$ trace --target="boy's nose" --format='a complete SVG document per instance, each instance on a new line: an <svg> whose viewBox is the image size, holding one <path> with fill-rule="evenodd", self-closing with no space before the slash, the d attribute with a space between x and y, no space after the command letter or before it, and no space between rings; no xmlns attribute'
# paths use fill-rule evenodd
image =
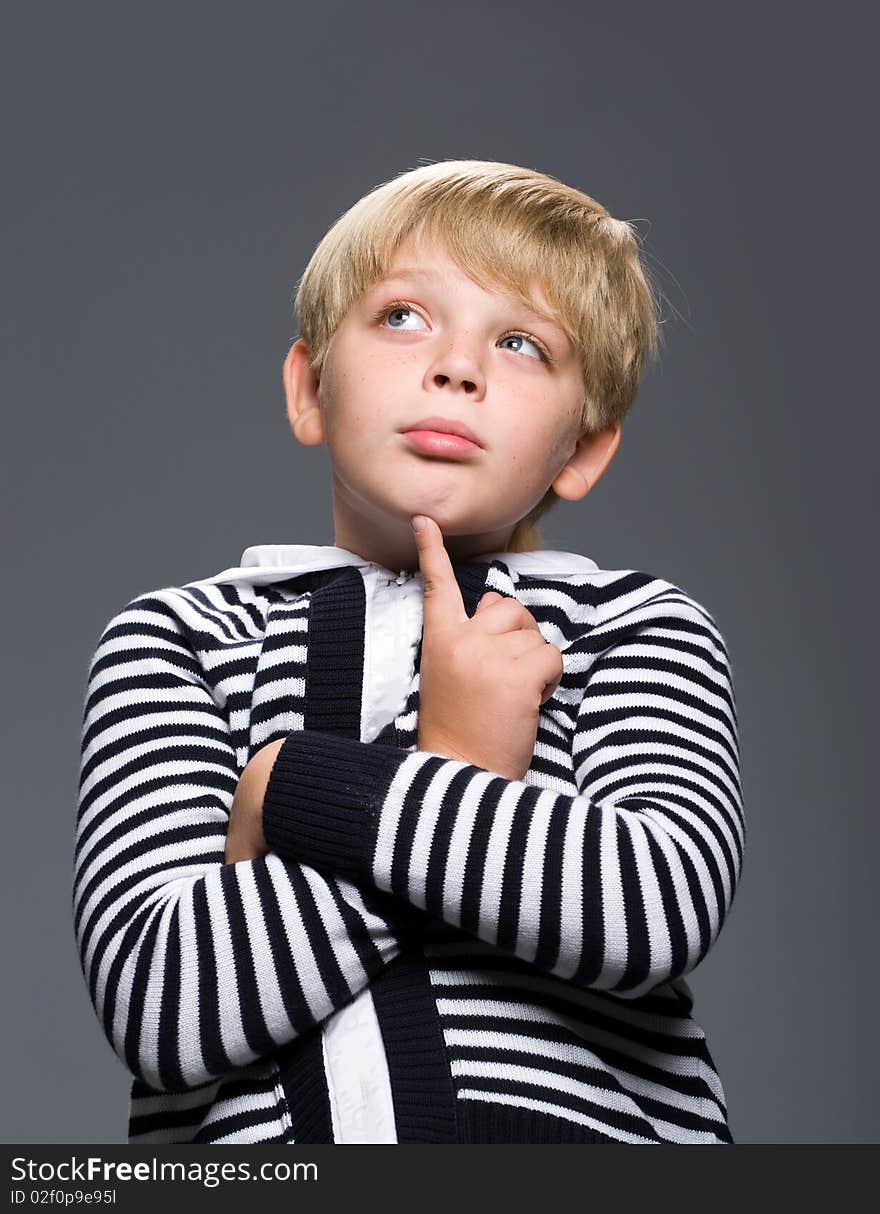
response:
<svg viewBox="0 0 880 1214"><path fill-rule="evenodd" d="M467 392L472 393L476 391L477 387L476 383L472 380L465 378L461 378L460 385ZM439 372L435 377L435 381L440 386L445 386L446 384L455 382L451 377Z"/></svg>
<svg viewBox="0 0 880 1214"><path fill-rule="evenodd" d="M450 388L454 390L463 389L471 399L483 399L486 389L485 375L476 348L463 339L451 342L439 353L430 371L430 379L435 387Z"/></svg>

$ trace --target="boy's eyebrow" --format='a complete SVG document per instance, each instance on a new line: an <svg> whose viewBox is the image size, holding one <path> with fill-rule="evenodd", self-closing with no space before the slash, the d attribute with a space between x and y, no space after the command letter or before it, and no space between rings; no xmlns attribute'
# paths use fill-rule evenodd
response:
<svg viewBox="0 0 880 1214"><path fill-rule="evenodd" d="M384 281L394 278L414 278L423 277L442 278L443 276L440 271L427 267L404 267L390 271L383 280Z"/></svg>

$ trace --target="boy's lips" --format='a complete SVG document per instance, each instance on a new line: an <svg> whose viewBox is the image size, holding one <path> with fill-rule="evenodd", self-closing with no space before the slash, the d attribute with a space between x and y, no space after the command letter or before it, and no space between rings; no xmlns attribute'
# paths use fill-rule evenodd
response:
<svg viewBox="0 0 880 1214"><path fill-rule="evenodd" d="M422 419L404 428L403 433L409 433L414 431L429 432L460 437L477 446L482 446L476 434L463 422L438 416L430 416Z"/></svg>
<svg viewBox="0 0 880 1214"><path fill-rule="evenodd" d="M453 458L466 458L477 455L481 449L478 444L457 434L425 429L409 429L401 434L410 447L425 454Z"/></svg>

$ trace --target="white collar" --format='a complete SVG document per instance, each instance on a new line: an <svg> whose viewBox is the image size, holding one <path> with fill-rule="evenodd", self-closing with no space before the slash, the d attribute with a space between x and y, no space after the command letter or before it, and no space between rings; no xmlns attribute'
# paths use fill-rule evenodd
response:
<svg viewBox="0 0 880 1214"><path fill-rule="evenodd" d="M394 577L399 573L369 560L350 550L332 545L294 544L264 544L250 546L243 551L238 567L231 567L211 577L198 580L202 583L240 581L258 585L286 579L301 574L343 566L373 566ZM487 563L497 559L513 571L525 573L544 573L561 576L595 571L598 567L594 561L580 554L559 550L540 549L528 552L494 552L480 555L476 560Z"/></svg>

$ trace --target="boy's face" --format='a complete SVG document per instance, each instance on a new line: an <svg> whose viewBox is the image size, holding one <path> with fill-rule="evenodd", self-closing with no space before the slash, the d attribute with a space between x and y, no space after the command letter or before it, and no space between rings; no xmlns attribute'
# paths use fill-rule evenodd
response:
<svg viewBox="0 0 880 1214"><path fill-rule="evenodd" d="M530 312L510 296L484 289L469 278L441 247L411 240L401 245L387 275L355 303L334 334L317 384L309 371L301 341L295 344L284 367L289 414L300 442L327 442L332 465L335 543L392 568L418 568L409 518L416 513L429 514L442 529L451 555L463 559L505 549L514 525L541 499L551 483L564 498L582 497L610 460L619 438L619 427L578 444L583 381L579 361L561 327ZM480 443L457 452L439 440L405 434L406 430L428 416L465 424ZM533 296L543 306L546 302L536 287Z"/></svg>

